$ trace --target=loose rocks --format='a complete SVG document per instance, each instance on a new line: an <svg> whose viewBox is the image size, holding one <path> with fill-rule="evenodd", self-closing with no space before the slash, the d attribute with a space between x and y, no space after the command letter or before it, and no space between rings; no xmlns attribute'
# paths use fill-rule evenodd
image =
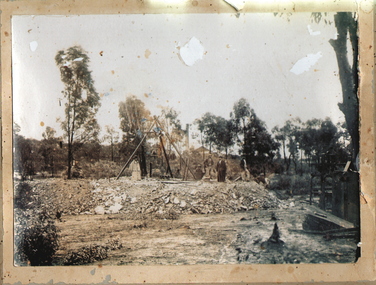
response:
<svg viewBox="0 0 376 285"><path fill-rule="evenodd" d="M41 198L42 205L48 212L55 213L58 209L63 215L86 214L110 214L125 213L130 219L141 214L155 214L163 218L169 217L173 211L174 215L197 213L205 214L214 213L229 213L259 209L277 208L285 205L263 186L253 182L222 183L197 181L192 182L151 180L133 181L126 177L122 177L118 180L103 179L91 181L82 179L78 180L48 179L29 182L34 192Z"/></svg>

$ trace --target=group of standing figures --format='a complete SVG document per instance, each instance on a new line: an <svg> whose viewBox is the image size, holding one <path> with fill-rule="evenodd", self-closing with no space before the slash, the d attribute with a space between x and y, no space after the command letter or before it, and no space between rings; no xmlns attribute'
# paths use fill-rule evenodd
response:
<svg viewBox="0 0 376 285"><path fill-rule="evenodd" d="M217 177L217 181L220 182L225 182L226 178L227 165L226 160L222 157L224 156L220 156L219 162L218 160L215 170L216 170ZM208 177L211 179L215 173L214 168L214 162L211 155L204 161L204 169L206 174L210 176Z"/></svg>

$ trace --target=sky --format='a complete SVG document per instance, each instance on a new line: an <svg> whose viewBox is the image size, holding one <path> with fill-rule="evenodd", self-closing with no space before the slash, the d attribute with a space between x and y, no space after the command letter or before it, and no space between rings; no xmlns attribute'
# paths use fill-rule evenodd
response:
<svg viewBox="0 0 376 285"><path fill-rule="evenodd" d="M243 14L226 13L220 14L152 14L57 16L14 16L12 22L13 44L12 48L13 78L13 119L21 128L21 135L32 138L41 139L46 126L54 127L58 135L63 135L60 126L56 121L58 117L64 118L63 84L54 59L59 50L79 45L85 50L90 58L89 68L92 72L95 87L101 98L101 106L96 117L103 131L108 124L119 130L118 104L130 95L136 95L154 115L159 115L162 107L171 107L178 111L183 126L209 112L228 119L235 102L241 98L246 98L258 116L270 131L275 125L283 126L285 121L298 116L304 121L309 119L330 117L334 123L345 120L337 105L342 99L342 95L335 54L328 41L336 36L335 24L311 23L310 13L276 16L272 14Z"/></svg>

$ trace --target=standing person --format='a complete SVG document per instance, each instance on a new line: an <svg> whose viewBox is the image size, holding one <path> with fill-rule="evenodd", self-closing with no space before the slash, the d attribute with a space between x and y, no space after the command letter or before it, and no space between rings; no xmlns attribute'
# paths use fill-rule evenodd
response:
<svg viewBox="0 0 376 285"><path fill-rule="evenodd" d="M201 179L202 179L205 173L204 169L202 168L201 163L200 165L199 163L195 169L195 173L196 179L200 180Z"/></svg>
<svg viewBox="0 0 376 285"><path fill-rule="evenodd" d="M217 164L217 181L220 182L225 182L226 177L226 173L227 167L226 162L223 158L223 156L220 156L220 158Z"/></svg>
<svg viewBox="0 0 376 285"><path fill-rule="evenodd" d="M242 174L241 175L243 181L250 181L250 173L247 166L245 158L244 157L241 161L240 165L243 170Z"/></svg>
<svg viewBox="0 0 376 285"><path fill-rule="evenodd" d="M212 179L212 176L214 172L214 167L213 169L214 163L214 162L211 155L209 155L209 157L204 161L204 165L205 173L206 176L209 175L209 180Z"/></svg>
<svg viewBox="0 0 376 285"><path fill-rule="evenodd" d="M131 179L132 181L136 181L141 180L141 174L140 165L138 161L138 157L136 156L135 155L134 159L130 165L130 170L132 171L132 175Z"/></svg>

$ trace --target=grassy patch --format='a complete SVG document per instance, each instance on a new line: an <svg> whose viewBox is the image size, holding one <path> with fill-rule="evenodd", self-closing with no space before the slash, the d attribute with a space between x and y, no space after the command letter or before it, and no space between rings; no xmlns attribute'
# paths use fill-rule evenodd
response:
<svg viewBox="0 0 376 285"><path fill-rule="evenodd" d="M306 194L310 193L311 181L311 177L308 173L303 175L275 175L271 181L270 184L269 188L272 190L284 190L288 191L293 195L297 195Z"/></svg>

